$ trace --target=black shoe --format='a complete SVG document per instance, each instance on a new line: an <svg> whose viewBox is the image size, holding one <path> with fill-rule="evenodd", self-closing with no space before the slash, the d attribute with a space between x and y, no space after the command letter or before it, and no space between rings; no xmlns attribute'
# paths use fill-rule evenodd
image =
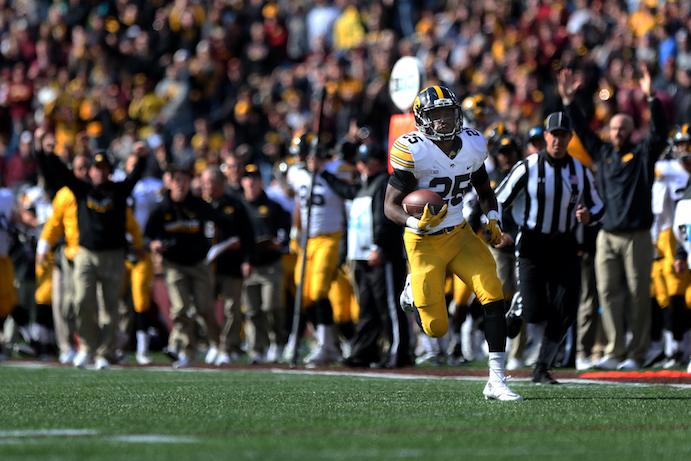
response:
<svg viewBox="0 0 691 461"><path fill-rule="evenodd" d="M536 384L546 384L555 385L560 383L552 377L548 370L544 368L536 368L533 373L532 382Z"/></svg>
<svg viewBox="0 0 691 461"><path fill-rule="evenodd" d="M343 359L341 363L345 366L351 368L370 368L370 364L375 362L372 362L355 357L352 356L347 358Z"/></svg>

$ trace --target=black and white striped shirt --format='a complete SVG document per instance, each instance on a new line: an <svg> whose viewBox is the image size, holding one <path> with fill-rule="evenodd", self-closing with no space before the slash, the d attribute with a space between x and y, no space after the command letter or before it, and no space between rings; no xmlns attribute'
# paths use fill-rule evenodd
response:
<svg viewBox="0 0 691 461"><path fill-rule="evenodd" d="M572 232L577 222L575 212L578 205L583 204L591 213L591 223L599 221L604 213L604 205L595 187L592 173L578 161L570 156L556 160L543 151L532 155L515 165L509 174L496 189L497 200L501 208L513 206L512 215L519 227L550 235Z"/></svg>

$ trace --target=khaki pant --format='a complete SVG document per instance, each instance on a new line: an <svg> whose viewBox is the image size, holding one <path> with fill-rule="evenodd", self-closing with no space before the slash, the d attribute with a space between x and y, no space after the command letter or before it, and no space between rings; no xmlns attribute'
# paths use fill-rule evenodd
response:
<svg viewBox="0 0 691 461"><path fill-rule="evenodd" d="M169 348L180 352L185 351L191 358L196 344L195 338L196 324L194 318L195 313L204 320L210 346L217 346L219 339L219 328L214 313L213 288L211 272L209 266L202 262L192 266L182 265L168 261L164 261L165 278L170 300L170 314L173 325L173 330L170 335Z"/></svg>
<svg viewBox="0 0 691 461"><path fill-rule="evenodd" d="M603 311L603 325L607 340L605 355L620 360L631 358L643 364L649 346L651 314L650 301L650 277L653 254L653 247L649 231L645 230L629 232L610 232L602 230L597 236L596 245L595 267L598 293ZM632 332L632 339L627 348L626 342L626 329Z"/></svg>
<svg viewBox="0 0 691 461"><path fill-rule="evenodd" d="M599 301L597 292L594 262L594 255L590 253L584 253L581 259L581 289L580 302L577 315L577 334L576 351L577 357L582 359L590 357L600 358L603 353L604 334L602 326L602 320L598 312L599 306Z"/></svg>
<svg viewBox="0 0 691 461"><path fill-rule="evenodd" d="M115 351L116 333L119 323L119 300L124 274L124 250L92 251L80 246L74 261L75 302L77 317L77 326L81 341L80 348L87 353L95 353L97 357L112 358ZM99 309L98 294L99 286L103 301L101 310Z"/></svg>
<svg viewBox="0 0 691 461"><path fill-rule="evenodd" d="M249 330L248 341L251 351L261 354L265 352L270 342L281 346L285 344L287 338L285 322L286 318L284 299L282 263L278 261L274 264L253 267L253 273L245 280L243 294L243 298L247 316L253 328Z"/></svg>
<svg viewBox="0 0 691 461"><path fill-rule="evenodd" d="M224 324L220 336L220 349L225 352L232 353L242 353L241 345L242 339L241 335L243 322L243 317L241 301L242 293L243 279L221 274L216 274L216 293L223 299L224 311Z"/></svg>
<svg viewBox="0 0 691 461"><path fill-rule="evenodd" d="M72 347L72 341L73 335L77 332L76 327L76 320L74 300L74 263L67 258L61 250L59 256L59 260L55 265L53 269L52 294L52 302L54 325L56 340L60 353L67 353Z"/></svg>

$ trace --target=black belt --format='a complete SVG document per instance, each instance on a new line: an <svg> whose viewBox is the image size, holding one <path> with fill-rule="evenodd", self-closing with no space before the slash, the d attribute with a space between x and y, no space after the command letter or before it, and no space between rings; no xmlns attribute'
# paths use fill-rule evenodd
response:
<svg viewBox="0 0 691 461"><path fill-rule="evenodd" d="M464 220L464 222L458 225L447 227L435 232L427 234L423 234L421 235L429 236L433 236L451 233L451 232L460 227L461 228L465 227L467 223Z"/></svg>

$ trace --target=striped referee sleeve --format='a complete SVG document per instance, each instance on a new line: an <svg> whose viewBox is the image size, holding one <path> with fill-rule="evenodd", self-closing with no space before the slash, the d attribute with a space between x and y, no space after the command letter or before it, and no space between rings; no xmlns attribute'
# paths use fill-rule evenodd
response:
<svg viewBox="0 0 691 461"><path fill-rule="evenodd" d="M584 181L584 188L583 192L584 204L590 212L591 216L591 224L600 221L604 214L605 209L604 204L596 188L592 173L589 169L583 167L585 172Z"/></svg>
<svg viewBox="0 0 691 461"><path fill-rule="evenodd" d="M509 174L504 179L496 189L495 193L498 203L502 209L510 207L514 200L524 189L528 179L528 168L526 159L516 163Z"/></svg>

